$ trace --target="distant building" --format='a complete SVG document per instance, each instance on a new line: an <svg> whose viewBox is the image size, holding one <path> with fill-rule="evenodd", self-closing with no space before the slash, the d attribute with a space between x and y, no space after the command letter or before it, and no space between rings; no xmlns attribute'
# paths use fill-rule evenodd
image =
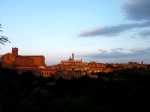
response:
<svg viewBox="0 0 150 112"><path fill-rule="evenodd" d="M75 57L73 52L72 55L68 60L60 60L62 61L58 64L50 66L46 66L45 61L45 57L42 55L28 55L24 56L22 55L18 55L18 48L12 48L12 52L11 53L7 53L3 55L2 54L1 66L2 68L6 68L15 69L20 73L27 71L31 71L38 76L47 77L53 77L57 79L60 78L68 79L75 78L79 78L83 76L88 75L93 78L98 78L98 75L95 74L100 73L107 73L112 72L115 70L129 69L140 68L150 68L150 65L148 64L143 64L143 60L140 64L136 62L131 62L120 64L116 63L110 64L98 63L93 61L89 63L83 62L82 63L82 59L80 60L75 60Z"/></svg>
<svg viewBox="0 0 150 112"><path fill-rule="evenodd" d="M80 60L74 60L74 53L72 53L72 59L71 57L67 60L62 60L60 64L67 65L78 65L82 64L82 59Z"/></svg>
<svg viewBox="0 0 150 112"><path fill-rule="evenodd" d="M7 53L3 55L2 56L2 61L1 65L3 68L18 69L24 69L37 68L43 66L41 67L45 67L46 66L45 61L45 57L42 55L33 55L29 56L31 55L26 56L18 55L18 48L12 48L12 53Z"/></svg>

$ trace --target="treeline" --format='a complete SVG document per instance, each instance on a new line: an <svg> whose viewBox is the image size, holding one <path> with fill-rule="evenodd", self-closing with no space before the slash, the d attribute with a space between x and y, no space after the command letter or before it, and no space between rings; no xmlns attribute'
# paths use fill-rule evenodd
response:
<svg viewBox="0 0 150 112"><path fill-rule="evenodd" d="M110 74L99 74L99 79L93 79L88 77L87 75L81 78L77 79L66 80L62 79L55 80L54 78L48 78L38 77L31 73L33 72L28 72L18 75L17 71L6 69L0 69L0 112L35 112L33 111L40 112L75 112L79 111L96 112L116 112L139 111L150 111L149 106L150 96L150 72L138 69L134 70L128 70L116 71ZM104 80L103 77L107 77L110 80ZM118 78L118 80L114 79Z"/></svg>

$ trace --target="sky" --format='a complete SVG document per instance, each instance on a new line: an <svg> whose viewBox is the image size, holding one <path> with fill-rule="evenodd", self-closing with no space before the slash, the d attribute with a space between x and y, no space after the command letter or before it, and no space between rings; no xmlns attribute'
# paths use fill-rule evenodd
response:
<svg viewBox="0 0 150 112"><path fill-rule="evenodd" d="M142 61L145 63L150 63L150 0L0 0L0 23L2 27L3 32L0 32L0 35L6 35L11 42L12 43L6 43L5 46L1 45L0 54L2 55L6 53L11 52L12 47L17 47L19 50L19 55L45 55L45 61L47 65L59 64L63 60L68 60L73 52L75 55L75 59L78 60L82 59L83 62L89 62L94 61L100 63L126 63L130 61L135 61L139 63Z"/></svg>

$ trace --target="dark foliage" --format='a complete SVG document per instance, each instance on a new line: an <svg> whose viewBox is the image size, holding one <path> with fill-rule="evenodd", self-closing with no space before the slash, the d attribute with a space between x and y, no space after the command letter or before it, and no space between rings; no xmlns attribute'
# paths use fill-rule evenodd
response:
<svg viewBox="0 0 150 112"><path fill-rule="evenodd" d="M46 111L55 112L75 112L79 111L98 112L114 112L145 111L150 111L149 106L150 96L150 74L149 70L139 70L141 69L129 70L115 71L114 73L100 75L98 79L92 79L87 76L77 79L74 78L70 80L66 80L62 79L56 80L53 78L47 78L37 77L31 72L26 72L20 75L17 74L17 71L6 69L0 69L0 111L3 112L35 112L33 111L40 112L48 112ZM105 80L106 75L109 80Z"/></svg>
<svg viewBox="0 0 150 112"><path fill-rule="evenodd" d="M10 44L10 42L6 36L0 35L0 44L5 45L6 42L9 42ZM2 28L0 23L0 29ZM0 30L0 32L4 32L1 30Z"/></svg>

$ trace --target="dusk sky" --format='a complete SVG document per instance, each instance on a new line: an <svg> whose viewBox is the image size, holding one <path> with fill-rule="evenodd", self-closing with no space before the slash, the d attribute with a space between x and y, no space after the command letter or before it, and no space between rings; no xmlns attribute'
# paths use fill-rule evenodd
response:
<svg viewBox="0 0 150 112"><path fill-rule="evenodd" d="M19 55L45 55L45 60L47 65L58 64L62 60L68 60L72 53L76 54L75 55L75 59L79 60L82 58L83 62L88 62L95 61L101 63L126 63L130 61L135 61L141 63L142 60L145 63L150 63L150 0L0 0L0 22L3 28L1 30L5 31L1 35L7 36L12 43L6 43L5 46L1 45L0 54L2 55L6 53L11 52L12 47L16 47L19 48Z"/></svg>

